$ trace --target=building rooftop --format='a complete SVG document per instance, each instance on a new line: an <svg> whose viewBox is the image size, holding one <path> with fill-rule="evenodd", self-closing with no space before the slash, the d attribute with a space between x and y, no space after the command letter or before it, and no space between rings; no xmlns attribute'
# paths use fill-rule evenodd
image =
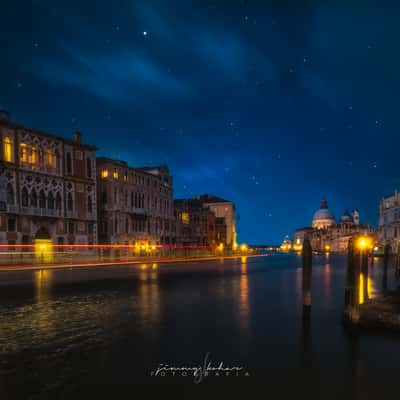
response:
<svg viewBox="0 0 400 400"><path fill-rule="evenodd" d="M6 127L12 129L17 129L29 131L35 134L59 140L66 143L85 148L91 150L97 150L97 146L82 143L79 141L67 138L49 133L33 128L14 123L9 120L9 113L4 110L0 110L0 115L3 115L0 119L0 126ZM75 134L79 134L79 138L81 138L80 132Z"/></svg>

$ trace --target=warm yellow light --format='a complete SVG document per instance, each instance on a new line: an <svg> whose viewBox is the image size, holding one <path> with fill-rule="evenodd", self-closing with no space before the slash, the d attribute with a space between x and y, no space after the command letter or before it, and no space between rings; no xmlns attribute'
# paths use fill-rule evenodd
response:
<svg viewBox="0 0 400 400"><path fill-rule="evenodd" d="M375 246L374 249L374 251L378 251L379 250L377 246Z"/></svg>
<svg viewBox="0 0 400 400"><path fill-rule="evenodd" d="M330 251L331 248L330 245L325 245L325 249L327 252Z"/></svg>
<svg viewBox="0 0 400 400"><path fill-rule="evenodd" d="M371 238L367 237L360 237L357 242L357 247L361 250L363 250L367 248L371 248Z"/></svg>
<svg viewBox="0 0 400 400"><path fill-rule="evenodd" d="M241 251L247 251L248 247L246 244L242 244L240 247Z"/></svg>
<svg viewBox="0 0 400 400"><path fill-rule="evenodd" d="M20 161L26 163L28 162L28 160L27 145L25 143L21 143L20 146Z"/></svg>
<svg viewBox="0 0 400 400"><path fill-rule="evenodd" d="M51 262L53 259L53 246L51 240L43 239L36 239L35 242L35 257L41 261L47 262Z"/></svg>
<svg viewBox="0 0 400 400"><path fill-rule="evenodd" d="M156 250L156 246L154 245L152 245L151 248L152 250Z"/></svg>
<svg viewBox="0 0 400 400"><path fill-rule="evenodd" d="M145 245L142 245L141 248L142 249L144 250L146 247Z"/></svg>
<svg viewBox="0 0 400 400"><path fill-rule="evenodd" d="M103 169L101 172L101 177L103 178L107 178L108 176L108 171L107 169Z"/></svg>
<svg viewBox="0 0 400 400"><path fill-rule="evenodd" d="M187 225L188 223L189 225L190 219L189 213L185 212L182 212L181 215L181 219L182 223Z"/></svg>
<svg viewBox="0 0 400 400"><path fill-rule="evenodd" d="M222 243L220 243L218 247L218 248L221 252L224 248L224 244Z"/></svg>
<svg viewBox="0 0 400 400"><path fill-rule="evenodd" d="M113 176L114 179L118 179L118 175L119 177L117 169L114 169Z"/></svg>
<svg viewBox="0 0 400 400"><path fill-rule="evenodd" d="M12 141L10 137L6 136L3 140L3 145L4 161L11 162L12 162Z"/></svg>

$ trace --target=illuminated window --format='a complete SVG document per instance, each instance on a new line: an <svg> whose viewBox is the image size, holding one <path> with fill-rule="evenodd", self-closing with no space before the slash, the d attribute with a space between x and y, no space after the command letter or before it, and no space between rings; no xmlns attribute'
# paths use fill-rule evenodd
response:
<svg viewBox="0 0 400 400"><path fill-rule="evenodd" d="M47 149L46 152L46 162L47 166L52 167L50 168L55 168L56 166L56 158L54 153L51 149Z"/></svg>
<svg viewBox="0 0 400 400"><path fill-rule="evenodd" d="M114 169L113 176L114 179L118 179L118 173L117 169Z"/></svg>
<svg viewBox="0 0 400 400"><path fill-rule="evenodd" d="M189 214L185 212L182 212L181 215L181 220L183 224L189 224L190 218Z"/></svg>
<svg viewBox="0 0 400 400"><path fill-rule="evenodd" d="M12 142L11 138L9 136L5 136L3 140L3 144L4 160L8 162L12 162L13 143Z"/></svg>
<svg viewBox="0 0 400 400"><path fill-rule="evenodd" d="M30 157L30 163L34 165L35 163L36 165L36 149L33 145L31 148Z"/></svg>
<svg viewBox="0 0 400 400"><path fill-rule="evenodd" d="M27 145L25 143L21 143L20 146L20 161L23 163L27 163L28 161L28 156Z"/></svg>
<svg viewBox="0 0 400 400"><path fill-rule="evenodd" d="M103 169L101 172L101 177L103 178L107 178L108 176L108 171L107 169Z"/></svg>

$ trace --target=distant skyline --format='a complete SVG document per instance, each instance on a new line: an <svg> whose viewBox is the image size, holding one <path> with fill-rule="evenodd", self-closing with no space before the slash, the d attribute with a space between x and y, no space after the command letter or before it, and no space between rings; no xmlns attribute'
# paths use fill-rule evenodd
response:
<svg viewBox="0 0 400 400"><path fill-rule="evenodd" d="M9 0L2 3L1 14L3 61L0 65L0 106L10 111L13 122L70 138L75 131L81 131L85 142L99 146L98 155L125 160L132 166L167 164L174 178L175 198L183 198L208 193L235 201L239 216L239 242L279 244L285 235L293 236L294 229L309 225L324 196L337 219L347 209L358 208L362 222L377 225L379 200L400 188L398 157L400 142L399 96L400 90L398 42L400 9L385 2L346 2L331 8L315 1L206 1L121 1L114 4L104 0L92 1Z"/></svg>

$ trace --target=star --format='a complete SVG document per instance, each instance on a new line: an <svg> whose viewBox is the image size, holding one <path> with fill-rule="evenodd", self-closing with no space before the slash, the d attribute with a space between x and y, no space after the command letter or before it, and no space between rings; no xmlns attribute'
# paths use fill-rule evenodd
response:
<svg viewBox="0 0 400 400"><path fill-rule="evenodd" d="M148 32L147 31L143 31L142 34L143 36L147 36L148 34Z"/></svg>
<svg viewBox="0 0 400 400"><path fill-rule="evenodd" d="M309 60L305 57L303 59L304 64L305 63Z"/></svg>

